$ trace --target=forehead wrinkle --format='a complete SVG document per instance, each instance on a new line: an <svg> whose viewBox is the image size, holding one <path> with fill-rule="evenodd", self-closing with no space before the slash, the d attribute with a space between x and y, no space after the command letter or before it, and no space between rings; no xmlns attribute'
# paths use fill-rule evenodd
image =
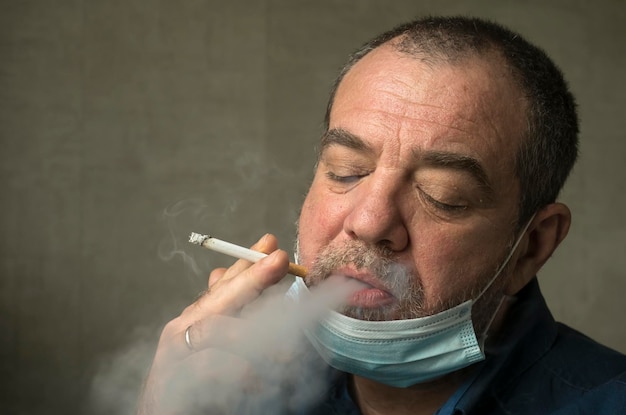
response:
<svg viewBox="0 0 626 415"><path fill-rule="evenodd" d="M385 90L379 89L387 98L377 102L378 106L377 110L391 118L405 119L419 122L457 131L465 134L469 133L476 134L472 130L471 126L479 126L480 124L468 114L464 115L458 109L453 113L443 117L442 111L446 110L446 106L428 103L423 99L419 100L408 97L404 94L397 93L386 89ZM384 102L394 107L393 112L389 109L384 109ZM460 106L460 108L467 109L467 106ZM395 83L405 83L396 80Z"/></svg>

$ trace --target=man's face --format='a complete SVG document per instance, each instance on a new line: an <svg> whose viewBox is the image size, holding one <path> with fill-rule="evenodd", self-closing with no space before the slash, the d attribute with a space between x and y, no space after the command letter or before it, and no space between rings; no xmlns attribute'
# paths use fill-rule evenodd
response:
<svg viewBox="0 0 626 415"><path fill-rule="evenodd" d="M437 312L475 296L494 274L508 252L516 225L519 188L514 173L514 157L525 127L525 100L503 70L480 59L468 59L453 66L446 64L427 65L386 45L371 52L352 68L339 86L331 112L329 129L322 141L321 155L314 179L302 209L299 224L299 258L312 272L310 283L314 284L334 273L364 282L363 288L351 298L348 313L360 318L377 319L410 318Z"/></svg>

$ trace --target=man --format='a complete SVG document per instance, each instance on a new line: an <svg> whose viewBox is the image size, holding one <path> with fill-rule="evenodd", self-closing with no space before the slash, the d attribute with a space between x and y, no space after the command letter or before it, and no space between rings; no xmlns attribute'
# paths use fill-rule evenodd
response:
<svg viewBox="0 0 626 415"><path fill-rule="evenodd" d="M556 199L576 159L578 126L574 101L558 69L541 51L499 25L470 18L425 18L399 27L370 41L354 55L343 70L331 94L316 173L301 211L298 241L300 262L311 271L305 282L312 289L335 274L360 283L343 308L305 331L318 354L339 371L323 400L300 413L333 414L461 414L626 413L626 358L553 321L534 277L568 233L571 211ZM253 248L272 254L254 265L240 260L228 269L215 269L208 280L210 290L165 327L142 400L140 413L162 413L167 380L191 357L218 348L236 348L236 326L240 310L285 276L289 259L272 236L265 236ZM310 290L297 280L289 294L300 302Z"/></svg>

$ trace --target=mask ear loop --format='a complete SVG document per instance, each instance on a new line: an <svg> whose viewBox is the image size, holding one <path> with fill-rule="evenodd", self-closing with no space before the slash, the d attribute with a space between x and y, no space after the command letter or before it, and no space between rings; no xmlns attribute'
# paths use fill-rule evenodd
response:
<svg viewBox="0 0 626 415"><path fill-rule="evenodd" d="M486 340L488 336L488 333L493 323L496 319L505 303L509 305L515 302L515 298L507 295L503 295L500 300L496 308L492 314L491 317L480 334L478 338L479 345L480 349L484 351L484 345Z"/></svg>
<svg viewBox="0 0 626 415"><path fill-rule="evenodd" d="M481 291L474 299L475 303L491 286L500 275L502 271L506 266L510 260L520 243L522 238L528 229L534 218L536 214L533 214L520 233L518 237L503 263L500 265L495 274L485 287Z"/></svg>
<svg viewBox="0 0 626 415"><path fill-rule="evenodd" d="M492 278L473 301L474 304L491 286L499 276L510 260L520 243L522 238L528 229L536 214L535 212L525 225L506 258L497 270L495 274ZM490 319L483 330L480 334L479 341L480 342L479 347L484 351L484 343L487 337L487 333L506 300L508 303L513 299L508 296L502 296L497 306Z"/></svg>

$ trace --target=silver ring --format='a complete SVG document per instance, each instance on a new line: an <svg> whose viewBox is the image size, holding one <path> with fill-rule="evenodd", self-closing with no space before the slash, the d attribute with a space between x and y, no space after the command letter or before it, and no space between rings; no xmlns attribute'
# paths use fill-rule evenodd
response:
<svg viewBox="0 0 626 415"><path fill-rule="evenodd" d="M195 348L193 346L191 342L190 335L190 330L192 326L193 325L189 325L186 329L184 333L184 338L186 346L187 346L190 351L195 352Z"/></svg>

